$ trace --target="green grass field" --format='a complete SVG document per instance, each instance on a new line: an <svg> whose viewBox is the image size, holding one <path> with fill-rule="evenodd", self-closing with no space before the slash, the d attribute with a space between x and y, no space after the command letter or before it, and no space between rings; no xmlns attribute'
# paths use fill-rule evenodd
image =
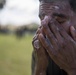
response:
<svg viewBox="0 0 76 75"><path fill-rule="evenodd" d="M1 35L0 33L0 75L31 75L31 61L32 47L31 43L32 39L33 36L31 35L27 35L24 37L20 39L19 40L16 36L12 35Z"/></svg>

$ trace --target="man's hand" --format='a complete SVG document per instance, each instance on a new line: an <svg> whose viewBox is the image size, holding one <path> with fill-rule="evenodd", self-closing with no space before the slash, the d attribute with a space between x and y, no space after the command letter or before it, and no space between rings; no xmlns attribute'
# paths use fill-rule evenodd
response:
<svg viewBox="0 0 76 75"><path fill-rule="evenodd" d="M51 23L50 22L48 17L45 17L43 21L42 22L43 29L41 30L43 31L46 36L45 38L42 32L41 34L40 32L38 39L39 37L39 39L41 43L44 47L46 51L47 51L49 55L54 61L57 65L66 71L69 75L73 75L76 74L75 72L76 70L76 43L70 35L68 35L68 34L61 26L57 21L55 21ZM50 29L48 25L48 24L50 23ZM76 35L74 34L72 33L72 35Z"/></svg>
<svg viewBox="0 0 76 75"><path fill-rule="evenodd" d="M70 28L71 35L76 42L76 31L74 27L72 25Z"/></svg>
<svg viewBox="0 0 76 75"><path fill-rule="evenodd" d="M35 53L36 57L36 63L35 68L34 75L46 75L46 70L48 65L48 61L47 54L45 50L42 45L38 39L38 35L40 32L40 27L39 27L36 33L36 34L33 39L33 42L32 42Z"/></svg>

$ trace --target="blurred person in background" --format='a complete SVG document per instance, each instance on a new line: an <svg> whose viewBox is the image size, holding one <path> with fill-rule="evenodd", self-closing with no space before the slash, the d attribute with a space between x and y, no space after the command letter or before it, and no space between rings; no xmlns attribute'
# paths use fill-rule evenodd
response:
<svg viewBox="0 0 76 75"><path fill-rule="evenodd" d="M0 0L0 8L1 10L6 2L6 0Z"/></svg>
<svg viewBox="0 0 76 75"><path fill-rule="evenodd" d="M33 42L32 42L34 50L33 52L32 59L32 75L75 75L76 73L76 29L75 31L76 27L76 0L40 0L40 4L39 15L41 21L41 25L38 29L33 39Z"/></svg>

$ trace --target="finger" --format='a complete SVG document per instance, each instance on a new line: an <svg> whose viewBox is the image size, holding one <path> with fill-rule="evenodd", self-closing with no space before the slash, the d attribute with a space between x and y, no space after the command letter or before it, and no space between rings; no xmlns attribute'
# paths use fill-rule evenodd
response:
<svg viewBox="0 0 76 75"><path fill-rule="evenodd" d="M44 72L45 71L46 71L48 65L48 61L47 54L44 48L39 41L40 40L37 41L36 39L35 43L39 44L41 47L37 49L37 48L34 49L36 56L36 73L35 71L36 75L40 75L40 73L44 75L45 75ZM41 69L41 70L40 71L40 69Z"/></svg>
<svg viewBox="0 0 76 75"><path fill-rule="evenodd" d="M38 34L40 34L42 32L41 29L42 26L39 26L36 32L36 33L33 38L32 45L34 41L38 39Z"/></svg>
<svg viewBox="0 0 76 75"><path fill-rule="evenodd" d="M59 56L59 54L56 50L51 47L51 46L47 41L42 34L39 34L38 39L39 37L40 42L41 42L45 49L48 53L51 58L52 58L54 62L58 63L60 61L56 59L58 59L65 60L61 57L61 53Z"/></svg>
<svg viewBox="0 0 76 75"><path fill-rule="evenodd" d="M55 46L54 48L57 48L58 47L56 38L55 38L48 25L49 21L47 16L45 19L44 17L44 19L41 23L43 27L43 31L51 43L51 44Z"/></svg>
<svg viewBox="0 0 76 75"><path fill-rule="evenodd" d="M38 39L34 41L33 46L36 50L39 50L41 46Z"/></svg>
<svg viewBox="0 0 76 75"><path fill-rule="evenodd" d="M38 27L38 28L36 32L36 34L39 34L41 31L40 30L42 26Z"/></svg>
<svg viewBox="0 0 76 75"><path fill-rule="evenodd" d="M59 29L60 34L64 39L73 41L73 40L70 36L64 29L57 21L53 22L55 23L55 26L56 24Z"/></svg>
<svg viewBox="0 0 76 75"><path fill-rule="evenodd" d="M34 41L38 39L38 34L35 34L33 38L32 45L34 44Z"/></svg>
<svg viewBox="0 0 76 75"><path fill-rule="evenodd" d="M76 41L76 31L74 27L72 26L71 25L70 30L71 34L74 40Z"/></svg>
<svg viewBox="0 0 76 75"><path fill-rule="evenodd" d="M52 22L50 26L49 26L52 31L53 32L55 36L58 41L59 44L61 45L63 41L63 39L59 32L59 28L53 23Z"/></svg>
<svg viewBox="0 0 76 75"><path fill-rule="evenodd" d="M49 44L43 35L44 34L39 34L38 37L40 41L43 46L47 51L49 54L50 55L56 55L56 53L51 44Z"/></svg>
<svg viewBox="0 0 76 75"><path fill-rule="evenodd" d="M35 39L33 46L36 52L38 57L40 57L42 55L44 55L42 54L46 51L45 50L38 39L36 41Z"/></svg>
<svg viewBox="0 0 76 75"><path fill-rule="evenodd" d="M36 33L33 38L32 45L34 41L38 39L39 38L37 38L39 33L41 33L41 26L39 26L36 32Z"/></svg>

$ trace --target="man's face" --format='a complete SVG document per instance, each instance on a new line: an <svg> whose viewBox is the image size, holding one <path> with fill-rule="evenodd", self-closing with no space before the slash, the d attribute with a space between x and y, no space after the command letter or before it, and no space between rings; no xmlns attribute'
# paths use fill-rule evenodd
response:
<svg viewBox="0 0 76 75"><path fill-rule="evenodd" d="M52 3L47 3L41 2L40 5L39 16L41 20L43 20L45 16L49 16L57 20L64 28L67 32L69 32L69 28L72 24L76 29L76 14L72 9L69 3L70 2L64 1L62 2L60 1L56 2L53 3L51 2Z"/></svg>

